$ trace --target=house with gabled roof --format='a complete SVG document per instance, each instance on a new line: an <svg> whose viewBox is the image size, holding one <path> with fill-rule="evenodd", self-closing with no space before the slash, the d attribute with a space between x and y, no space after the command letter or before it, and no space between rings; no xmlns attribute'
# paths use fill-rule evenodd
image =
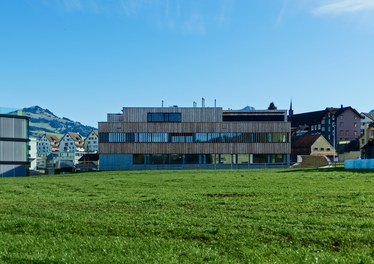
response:
<svg viewBox="0 0 374 264"><path fill-rule="evenodd" d="M366 144L361 148L362 154L362 158L365 159L374 159L374 139L370 139L367 144Z"/></svg>
<svg viewBox="0 0 374 264"><path fill-rule="evenodd" d="M62 137L60 141L60 145L59 152L62 153L74 153L80 151L84 151L84 138L78 133L68 132Z"/></svg>
<svg viewBox="0 0 374 264"><path fill-rule="evenodd" d="M329 107L324 110L292 115L291 120L291 124L292 128L296 128L300 127L307 128L307 135L323 135L333 146L334 144L347 143L352 140L356 140L360 137L361 115L355 109L349 106L345 107L341 106L340 108Z"/></svg>
<svg viewBox="0 0 374 264"><path fill-rule="evenodd" d="M366 145L369 141L370 139L374 139L374 113L361 113L362 118L361 121L361 128L360 145L361 150L362 148L362 147Z"/></svg>
<svg viewBox="0 0 374 264"><path fill-rule="evenodd" d="M334 157L336 154L333 146L321 135L305 135L303 136L295 136L291 138L291 160L295 162L297 161L297 156L302 155L321 156Z"/></svg>
<svg viewBox="0 0 374 264"><path fill-rule="evenodd" d="M86 138L85 137L84 144L84 148L86 152L96 153L98 150L99 145L98 142L98 130L92 130Z"/></svg>
<svg viewBox="0 0 374 264"><path fill-rule="evenodd" d="M51 134L45 133L38 139L37 140L37 153L39 156L43 155L47 155L51 153L52 152L59 151L59 144L60 140L59 137L56 136Z"/></svg>

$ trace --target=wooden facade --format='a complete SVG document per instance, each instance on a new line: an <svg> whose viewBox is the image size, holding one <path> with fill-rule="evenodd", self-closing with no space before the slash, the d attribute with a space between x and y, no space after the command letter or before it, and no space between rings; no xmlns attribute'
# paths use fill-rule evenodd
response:
<svg viewBox="0 0 374 264"><path fill-rule="evenodd" d="M195 135L197 133L283 133L285 136L285 140L281 142L240 142L173 142L169 141L165 142L114 142L101 140L99 143L99 151L100 155L106 155L106 161L108 156L114 155L159 154L241 154L246 154L250 155L255 154L282 155L287 156L286 160L289 161L289 156L291 152L290 135L291 127L290 123L286 121L287 116L286 111L274 110L276 111L224 111L221 107L207 108L199 107L187 108L172 107L168 108L148 108L123 108L122 114L108 114L108 122L99 122L99 136L104 134L149 133L167 133L171 135L175 133ZM150 113L180 113L182 119L177 122L151 122L147 116ZM235 119L258 119L258 121L244 121L226 122L222 120L225 115Z"/></svg>

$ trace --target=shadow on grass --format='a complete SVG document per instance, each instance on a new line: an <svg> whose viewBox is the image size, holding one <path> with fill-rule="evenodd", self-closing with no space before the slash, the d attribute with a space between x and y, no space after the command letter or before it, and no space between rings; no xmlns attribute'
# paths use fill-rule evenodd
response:
<svg viewBox="0 0 374 264"><path fill-rule="evenodd" d="M353 172L355 173L366 174L370 173L374 174L374 170L358 170L346 169L343 167L331 167L329 168L292 168L283 170L278 172L279 173L291 173L310 172L321 172L325 173L334 172Z"/></svg>

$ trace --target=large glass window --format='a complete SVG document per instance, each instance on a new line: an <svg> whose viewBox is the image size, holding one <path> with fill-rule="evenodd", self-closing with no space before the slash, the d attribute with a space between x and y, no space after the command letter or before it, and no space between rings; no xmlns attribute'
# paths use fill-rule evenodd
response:
<svg viewBox="0 0 374 264"><path fill-rule="evenodd" d="M194 141L194 134L192 133L174 133L170 134L170 142L177 143L193 143Z"/></svg>
<svg viewBox="0 0 374 264"><path fill-rule="evenodd" d="M152 133L152 141L150 142L154 142L158 143L163 142L168 142L168 133Z"/></svg>
<svg viewBox="0 0 374 264"><path fill-rule="evenodd" d="M221 142L220 133L208 133L207 136L208 137L207 140L209 142Z"/></svg>
<svg viewBox="0 0 374 264"><path fill-rule="evenodd" d="M147 116L147 121L150 122L181 122L181 113L148 113Z"/></svg>
<svg viewBox="0 0 374 264"><path fill-rule="evenodd" d="M208 137L207 133L196 133L195 136L195 142L199 143L202 142L206 142L208 141Z"/></svg>
<svg viewBox="0 0 374 264"><path fill-rule="evenodd" d="M233 132L229 133L155 133L136 133L114 132L107 133L103 132L99 134L100 143L119 143L123 142L132 143L171 143L239 143L289 143L289 134L281 132L265 133L237 133ZM341 132L342 135L345 132Z"/></svg>
<svg viewBox="0 0 374 264"><path fill-rule="evenodd" d="M237 157L237 163L240 164L247 164L251 161L250 160L249 158L250 158L249 154L238 154Z"/></svg>

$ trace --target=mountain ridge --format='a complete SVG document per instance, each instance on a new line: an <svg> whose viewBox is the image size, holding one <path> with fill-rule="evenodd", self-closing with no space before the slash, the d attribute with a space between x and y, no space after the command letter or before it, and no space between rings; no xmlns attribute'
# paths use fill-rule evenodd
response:
<svg viewBox="0 0 374 264"><path fill-rule="evenodd" d="M48 109L45 109L37 105L28 107L17 110L30 118L29 127L29 132L30 136L36 137L40 137L43 133L50 133L59 135L63 135L69 132L73 132L78 133L85 137L93 130L97 130L97 128L90 126L81 124L80 122L72 120L66 117L60 117L56 116L53 112Z"/></svg>

